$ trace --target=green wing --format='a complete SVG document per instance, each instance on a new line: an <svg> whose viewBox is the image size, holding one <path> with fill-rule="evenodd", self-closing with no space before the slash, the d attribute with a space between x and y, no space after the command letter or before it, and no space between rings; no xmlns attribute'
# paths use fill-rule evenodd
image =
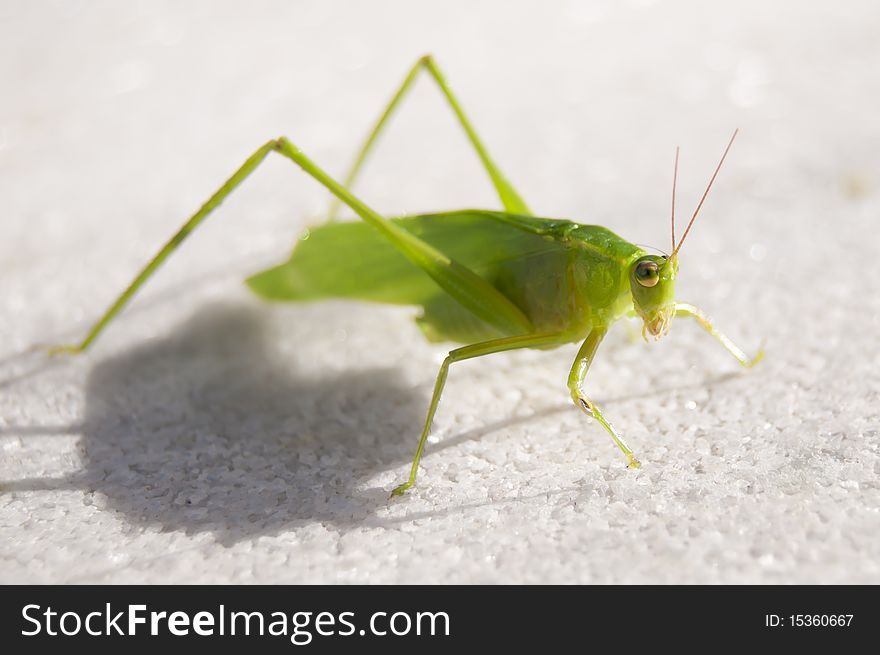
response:
<svg viewBox="0 0 880 655"><path fill-rule="evenodd" d="M267 299L278 301L303 301L330 298L347 298L399 304L419 304L421 299L439 292L439 288L428 276L396 250L379 232L364 222L332 223L310 230L307 237L298 243L288 261L248 278L247 283L254 292Z"/></svg>
<svg viewBox="0 0 880 655"><path fill-rule="evenodd" d="M427 339L433 341L453 341L469 343L510 335L502 333L476 316L440 289L432 279L395 249L379 232L364 222L328 223L310 231L308 237L298 243L288 261L251 277L247 281L252 290L264 298L277 301L303 301L333 298L345 298L385 303L422 306L423 312L417 321ZM395 223L494 284L498 271L511 262L526 262L529 257L560 250L563 246L559 238L572 223L481 210L467 210L451 213L424 215L393 219Z"/></svg>
<svg viewBox="0 0 880 655"><path fill-rule="evenodd" d="M247 283L259 296L275 301L302 301L329 298L347 298L394 304L422 305L442 291L428 276L404 257L376 230L364 222L329 223L312 229L306 238L298 243L289 261L248 278ZM491 279L493 271L503 262L561 247L556 241L537 232L544 224L558 222L529 218L536 231L527 229L528 223L518 223L527 217L516 217L499 212L472 210L392 219L395 223L487 279Z"/></svg>

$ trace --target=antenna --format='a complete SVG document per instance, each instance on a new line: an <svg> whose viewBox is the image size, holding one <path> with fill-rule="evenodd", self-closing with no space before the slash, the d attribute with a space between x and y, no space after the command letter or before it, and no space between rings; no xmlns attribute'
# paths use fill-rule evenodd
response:
<svg viewBox="0 0 880 655"><path fill-rule="evenodd" d="M701 199L681 239L671 255L670 259L675 258L686 238L710 190L723 163L738 133L738 127L734 132L713 174Z"/></svg>
<svg viewBox="0 0 880 655"><path fill-rule="evenodd" d="M677 145L675 156L673 181L672 190L671 217L672 252L674 252L676 248L675 237L675 212L676 192L677 174L679 158L679 151L680 149Z"/></svg>

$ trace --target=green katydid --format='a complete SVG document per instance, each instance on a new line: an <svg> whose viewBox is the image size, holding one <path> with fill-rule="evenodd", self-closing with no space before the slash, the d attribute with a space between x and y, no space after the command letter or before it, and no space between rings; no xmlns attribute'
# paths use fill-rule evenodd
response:
<svg viewBox="0 0 880 655"><path fill-rule="evenodd" d="M674 301L674 287L679 268L678 254L736 136L735 131L680 241L675 237L675 189L679 159L676 149L672 199L672 250L669 256L649 254L603 227L536 217L493 162L433 58L425 55L411 69L362 146L343 183L338 183L285 137L273 139L258 148L156 254L78 344L54 348L53 352L84 352L152 274L184 240L273 151L291 160L335 196L327 224L311 229L308 239L298 242L287 262L248 278L247 283L258 296L275 301L305 301L332 298L355 299L421 307L417 322L429 342L449 341L468 344L450 351L442 363L407 481L393 489L392 496L402 494L415 483L419 464L451 363L514 349L548 349L574 342L582 342L568 377L568 388L575 405L599 421L626 457L629 467L640 467L638 459L583 389L586 374L610 325L626 315L643 319L643 336L663 337L675 316L692 317L746 368L760 361L762 352L750 359L695 306ZM437 84L483 164L505 211L467 210L386 219L353 194L351 188L384 127L423 69ZM333 222L341 202L353 210L363 222Z"/></svg>

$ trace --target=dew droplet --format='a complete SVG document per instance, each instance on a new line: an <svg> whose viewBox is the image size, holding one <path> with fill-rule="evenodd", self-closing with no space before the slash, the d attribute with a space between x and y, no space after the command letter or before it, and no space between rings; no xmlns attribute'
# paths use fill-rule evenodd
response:
<svg viewBox="0 0 880 655"><path fill-rule="evenodd" d="M766 256L767 249L763 244L759 243L755 243L751 245L749 251L749 255L752 260L757 261L762 261Z"/></svg>

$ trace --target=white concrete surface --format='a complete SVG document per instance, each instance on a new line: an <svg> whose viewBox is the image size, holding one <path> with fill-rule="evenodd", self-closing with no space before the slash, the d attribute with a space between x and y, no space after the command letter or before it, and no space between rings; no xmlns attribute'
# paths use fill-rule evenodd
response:
<svg viewBox="0 0 880 655"><path fill-rule="evenodd" d="M880 232L879 8L872 2L417 2L226 3L5 2L0 13L0 582L880 582L878 419L880 304L877 249ZM249 296L239 280L284 256L302 229L320 216L328 198L285 161L271 160L161 272L88 356L50 361L30 346L78 338L144 261L253 149L268 138L286 133L330 170L340 174L371 121L417 55L434 51L497 160L537 212L607 225L633 241L667 247L672 155L682 145L679 204L684 217L696 202L731 130L743 130L682 256L680 297L703 307L749 352L766 339L766 362L746 373L695 326L679 320L665 340L649 347L618 329L603 346L588 387L645 463L631 472L600 427L569 406L564 382L574 349L501 355L454 368L417 488L408 498L388 503L387 492L404 478L443 349L423 343L407 309L338 303L271 307ZM485 178L434 89L423 82L385 140L357 191L376 208L392 213L496 204Z"/></svg>

